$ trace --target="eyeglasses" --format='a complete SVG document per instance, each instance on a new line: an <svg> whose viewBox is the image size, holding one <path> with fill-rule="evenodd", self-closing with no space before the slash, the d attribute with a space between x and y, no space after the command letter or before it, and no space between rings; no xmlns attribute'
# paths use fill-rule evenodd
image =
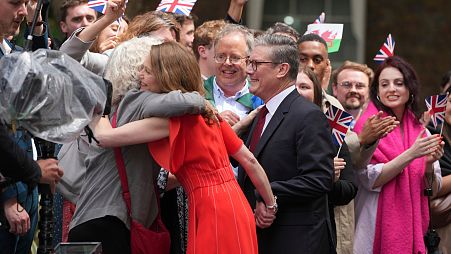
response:
<svg viewBox="0 0 451 254"><path fill-rule="evenodd" d="M225 54L218 54L220 55L215 55L214 58L215 62L221 64L225 63L227 60L228 59L230 63L235 64L240 64L243 59L247 59L249 57L242 57L234 55L230 56L226 56Z"/></svg>
<svg viewBox="0 0 451 254"><path fill-rule="evenodd" d="M366 88L367 86L366 84L359 82L353 82L345 81L339 84L343 89L347 90L351 90L353 86L357 90L362 90Z"/></svg>
<svg viewBox="0 0 451 254"><path fill-rule="evenodd" d="M258 65L271 63L272 64L278 64L280 63L269 61L261 61L246 59L246 64L247 66L251 65L253 71L257 71Z"/></svg>

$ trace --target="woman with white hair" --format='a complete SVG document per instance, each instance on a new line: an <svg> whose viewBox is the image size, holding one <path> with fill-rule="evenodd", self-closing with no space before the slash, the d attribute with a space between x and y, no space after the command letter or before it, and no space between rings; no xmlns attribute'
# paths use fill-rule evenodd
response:
<svg viewBox="0 0 451 254"><path fill-rule="evenodd" d="M103 253L130 253L130 242L129 221L125 203L122 197L122 191L117 167L113 150L99 147L94 144L90 144L86 152L86 170L83 180L83 184L76 205L76 210L70 225L69 242L102 242ZM205 103L203 98L197 93L189 93L183 94L178 91L165 94L158 94L139 90L138 70L152 45L159 44L159 40L148 37L132 39L119 45L113 52L106 69L105 77L113 83L113 111L117 112L118 125L152 116L161 116L165 117L190 113L197 114L203 110ZM127 170L127 174L132 202L131 207L132 218L149 228L154 221L158 212L157 199L154 189L154 181L159 168L149 153L146 145L133 145L121 148Z"/></svg>

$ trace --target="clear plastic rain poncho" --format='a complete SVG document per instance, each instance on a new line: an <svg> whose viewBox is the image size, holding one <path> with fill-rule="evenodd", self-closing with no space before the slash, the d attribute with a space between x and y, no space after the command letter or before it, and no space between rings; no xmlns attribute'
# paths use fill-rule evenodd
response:
<svg viewBox="0 0 451 254"><path fill-rule="evenodd" d="M106 100L106 90L103 78L87 70L75 60L59 51L41 49L34 52L15 53L4 56L0 61L0 121L15 127L22 127L37 137L56 143L66 143L74 140L93 119L102 115Z"/></svg>

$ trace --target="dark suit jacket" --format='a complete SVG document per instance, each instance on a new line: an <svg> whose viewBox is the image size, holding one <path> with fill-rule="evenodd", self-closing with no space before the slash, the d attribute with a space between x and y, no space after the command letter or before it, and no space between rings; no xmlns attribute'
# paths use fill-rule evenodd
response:
<svg viewBox="0 0 451 254"><path fill-rule="evenodd" d="M295 89L282 102L264 131L254 153L256 157L265 170L274 193L278 198L279 209L274 222L268 229L257 229L259 248L259 253L335 253L335 248L332 237L328 207L327 193L332 189L333 181L333 160L334 154L329 125L322 111L314 104L306 100ZM250 180L240 167L238 180L251 206L255 207L256 200L255 189ZM255 127L256 121L254 121L249 137L252 137L252 132Z"/></svg>

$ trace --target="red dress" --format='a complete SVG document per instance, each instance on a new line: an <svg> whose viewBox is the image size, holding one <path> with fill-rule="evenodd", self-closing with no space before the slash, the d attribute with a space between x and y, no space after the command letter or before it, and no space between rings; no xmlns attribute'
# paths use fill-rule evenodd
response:
<svg viewBox="0 0 451 254"><path fill-rule="evenodd" d="M251 209L234 176L228 156L237 152L243 143L225 121L219 124L207 125L202 117L198 115L181 116L170 119L170 138L149 145L153 156L159 164L175 175L187 193L189 204L188 241L187 254L218 253L258 253L255 220Z"/></svg>

